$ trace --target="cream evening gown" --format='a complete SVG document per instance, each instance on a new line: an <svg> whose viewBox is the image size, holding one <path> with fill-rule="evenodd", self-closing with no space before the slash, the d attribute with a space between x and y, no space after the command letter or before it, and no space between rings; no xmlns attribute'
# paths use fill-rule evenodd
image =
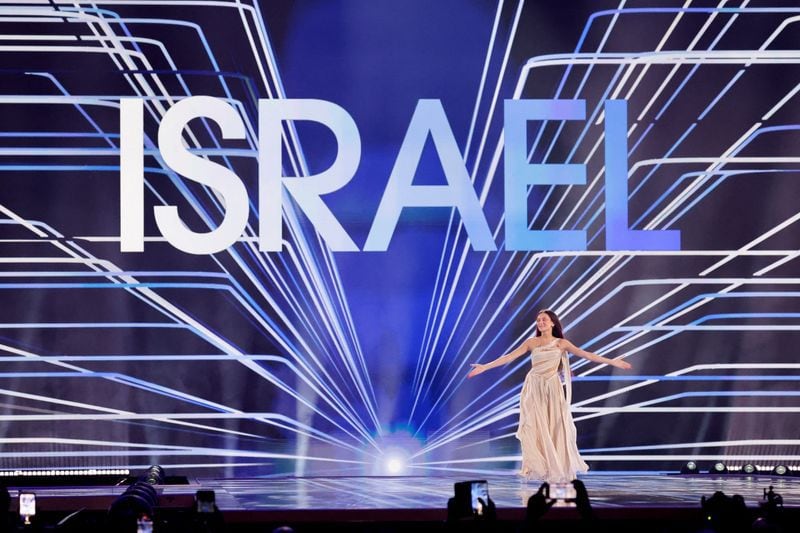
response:
<svg viewBox="0 0 800 533"><path fill-rule="evenodd" d="M520 403L520 420L516 436L521 441L522 455L522 466L520 474L530 479L538 479L550 482L568 482L576 478L576 472L588 472L588 466L579 455L576 442L576 429L570 412L571 394L571 381L566 352L558 348L555 339L549 344L533 349L531 353L532 367L525 379L522 389ZM558 367L561 362L565 370L565 387L562 386L558 373Z"/></svg>

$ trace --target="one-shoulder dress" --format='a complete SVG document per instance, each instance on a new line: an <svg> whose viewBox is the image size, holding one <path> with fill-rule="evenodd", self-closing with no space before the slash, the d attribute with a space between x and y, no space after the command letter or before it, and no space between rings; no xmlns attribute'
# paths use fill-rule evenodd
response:
<svg viewBox="0 0 800 533"><path fill-rule="evenodd" d="M570 412L571 394L571 379L566 352L558 348L555 340L531 351L532 367L525 379L521 393L519 426L516 435L521 442L522 454L522 466L520 474L526 478L544 480L550 482L568 482L576 478L576 472L588 472L588 466L580 456L576 445L576 429ZM565 388L561 383L558 370L561 363L565 370Z"/></svg>

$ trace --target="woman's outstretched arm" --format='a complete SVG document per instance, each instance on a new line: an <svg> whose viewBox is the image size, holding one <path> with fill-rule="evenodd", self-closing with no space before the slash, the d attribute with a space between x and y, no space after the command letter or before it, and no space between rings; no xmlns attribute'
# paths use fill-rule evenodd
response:
<svg viewBox="0 0 800 533"><path fill-rule="evenodd" d="M563 349L577 356L584 358L593 362L602 363L626 370L633 368L628 362L621 359L610 359L582 349L577 347L572 343L566 339L560 339L558 343L559 348Z"/></svg>
<svg viewBox="0 0 800 533"><path fill-rule="evenodd" d="M466 378L471 378L485 371L498 366L504 365L523 355L529 351L534 347L534 342L533 338L529 338L514 350L486 364L471 364L471 369Z"/></svg>

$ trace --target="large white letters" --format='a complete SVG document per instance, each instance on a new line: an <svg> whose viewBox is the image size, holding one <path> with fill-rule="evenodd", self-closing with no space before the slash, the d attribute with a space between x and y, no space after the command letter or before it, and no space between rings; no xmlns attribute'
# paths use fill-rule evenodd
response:
<svg viewBox="0 0 800 533"><path fill-rule="evenodd" d="M281 252L284 202L291 197L332 251L358 251L357 245L320 197L343 188L353 178L361 159L361 140L357 126L347 111L334 103L312 99L259 100L259 250ZM497 248L440 100L420 100L413 114L365 243L364 251L387 251L403 208L450 207L458 209L473 249L490 252ZM158 130L159 149L166 164L180 174L214 190L226 210L220 225L206 233L190 231L179 217L176 206L158 206L153 209L157 226L169 243L192 255L220 252L238 241L246 226L249 213L247 191L237 176L228 168L190 153L183 143L183 130L190 120L207 116L220 126L223 138L245 138L244 123L236 110L221 99L201 96L183 99L166 112ZM506 249L517 251L556 250L586 250L586 233L581 229L528 230L528 189L534 185L584 185L587 171L584 164L530 164L527 143L527 122L534 120L584 120L586 103L582 100L507 100L504 112L504 194ZM606 210L606 248L610 250L680 250L680 232L676 230L633 230L628 227L627 113L625 100L612 100L605 103ZM120 107L120 240L122 252L141 252L144 248L143 105L140 99L122 99ZM329 168L316 175L284 176L283 150L290 121L312 121L329 128L337 142L336 158ZM446 185L416 185L412 184L429 135L433 143L447 181Z"/></svg>
<svg viewBox="0 0 800 533"><path fill-rule="evenodd" d="M242 139L245 135L244 125L236 110L222 100L205 96L198 96L181 100L165 113L158 131L159 150L165 162L171 169L189 179L210 187L217 192L226 210L219 227L205 233L198 233L188 229L180 218L176 206L155 206L154 213L157 226L168 242L180 250L194 254L210 254L225 250L240 237L246 225L249 212L246 189L237 176L228 168L190 153L183 143L182 131L188 122L195 118L206 117L215 121L220 127L223 138ZM121 147L121 251L142 251L144 247L143 224L142 109L141 101L128 100L122 102L121 115L122 136ZM125 131L137 127L137 132Z"/></svg>
<svg viewBox="0 0 800 533"><path fill-rule="evenodd" d="M338 190L351 180L360 162L361 144L358 130L351 116L340 106L327 101L298 99L268 100L259 100L259 173L260 251L280 251L282 240L282 185L288 191L333 251L358 251L358 247L318 196ZM282 122L289 120L309 120L321 123L329 128L336 138L338 145L337 157L332 166L320 174L302 177L282 177Z"/></svg>
<svg viewBox="0 0 800 533"><path fill-rule="evenodd" d="M439 100L420 100L413 115L382 198L365 246L365 251L385 251L393 234L403 207L456 207L461 215L465 228L475 250L490 251L496 249L492 236L446 116ZM448 185L412 185L412 181L419 163L429 133L435 145Z"/></svg>

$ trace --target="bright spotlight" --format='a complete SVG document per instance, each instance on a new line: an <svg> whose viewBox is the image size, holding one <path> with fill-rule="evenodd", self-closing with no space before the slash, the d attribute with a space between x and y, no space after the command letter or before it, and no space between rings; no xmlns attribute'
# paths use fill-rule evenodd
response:
<svg viewBox="0 0 800 533"><path fill-rule="evenodd" d="M696 462L692 461L688 461L681 469L680 474L698 474L698 466Z"/></svg>
<svg viewBox="0 0 800 533"><path fill-rule="evenodd" d="M396 457L388 459L386 464L387 470L390 474L396 475L401 473L404 469L404 462Z"/></svg>
<svg viewBox="0 0 800 533"><path fill-rule="evenodd" d="M410 474L417 461L422 462L421 441L405 430L396 430L385 434L377 441L379 453L375 454L370 453L370 475L379 476L404 476Z"/></svg>
<svg viewBox="0 0 800 533"><path fill-rule="evenodd" d="M724 474L728 472L728 468L727 467L723 462L719 461L718 461L713 464L713 465L709 472L709 473L714 474Z"/></svg>
<svg viewBox="0 0 800 533"><path fill-rule="evenodd" d="M783 465L778 465L773 468L772 473L775 475L782 476L787 475L788 471L788 470L787 466Z"/></svg>
<svg viewBox="0 0 800 533"><path fill-rule="evenodd" d="M403 450L393 449L395 450L389 450L381 459L379 468L381 475L388 476L405 476L408 472L408 454Z"/></svg>
<svg viewBox="0 0 800 533"><path fill-rule="evenodd" d="M747 463L742 467L742 471L746 474L751 475L757 473L757 469L755 465L751 463Z"/></svg>

